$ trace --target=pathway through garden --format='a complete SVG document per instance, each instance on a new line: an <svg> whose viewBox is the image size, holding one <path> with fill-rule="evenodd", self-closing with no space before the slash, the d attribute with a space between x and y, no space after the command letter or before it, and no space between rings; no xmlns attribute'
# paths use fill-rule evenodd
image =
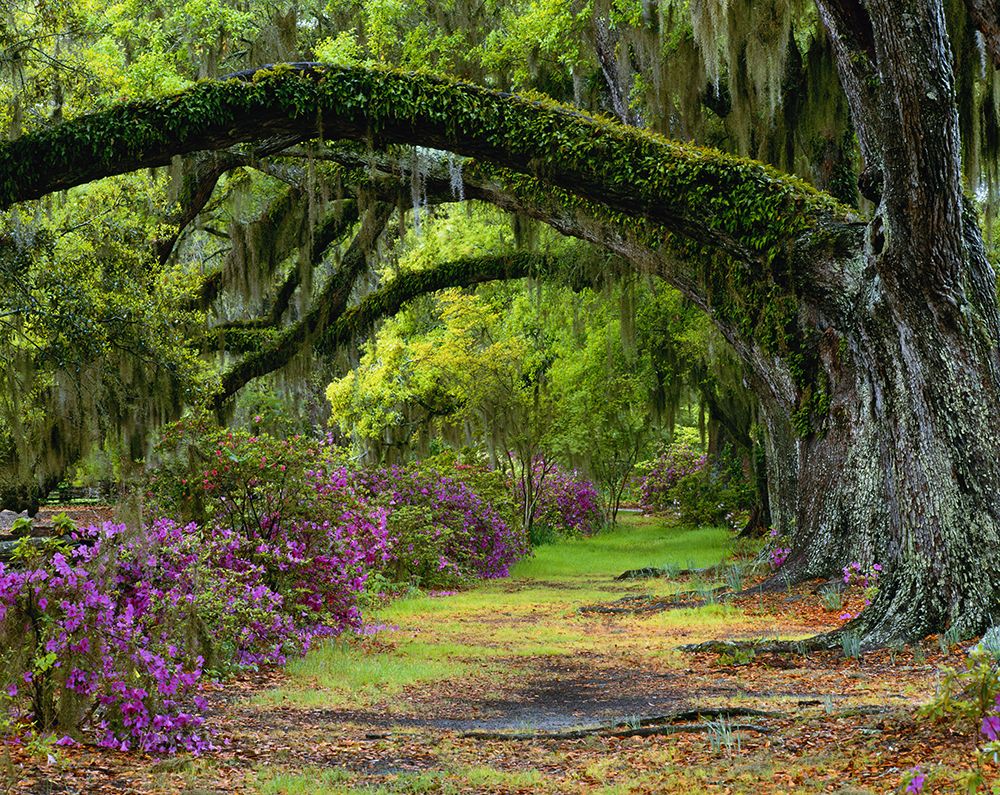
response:
<svg viewBox="0 0 1000 795"><path fill-rule="evenodd" d="M160 760L83 748L68 750L20 780L25 792L117 792L410 793L897 792L905 770L918 763L959 771L972 746L972 735L913 720L913 709L933 694L938 664L962 659L962 648L943 652L932 638L919 647L847 658L840 652L799 655L737 653L721 656L679 651L679 645L711 639L801 638L838 625L837 611L824 610L813 584L772 595L712 604L713 587L738 587L740 571L718 567L699 574L626 581L614 579L622 570L653 566L677 570L714 566L732 553L727 531L674 528L631 515L617 532L541 547L508 578L458 593L414 594L372 612L367 637L331 642L283 670L221 685L212 693L213 721L229 744L213 757Z"/></svg>

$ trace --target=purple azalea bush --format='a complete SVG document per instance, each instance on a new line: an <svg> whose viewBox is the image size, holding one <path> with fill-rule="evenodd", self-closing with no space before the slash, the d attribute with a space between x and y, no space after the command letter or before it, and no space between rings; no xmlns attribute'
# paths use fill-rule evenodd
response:
<svg viewBox="0 0 1000 795"><path fill-rule="evenodd" d="M555 465L552 465L539 490L538 506L535 515L535 521L545 525L559 533L590 535L599 530L603 522L598 490L592 482L582 477L575 471L566 471Z"/></svg>
<svg viewBox="0 0 1000 795"><path fill-rule="evenodd" d="M0 565L0 630L3 640L1 687L12 721L30 718L37 730L47 732L58 725L76 727L88 715L101 745L127 750L135 748L156 753L185 749L198 753L212 746L199 712L205 707L194 689L203 672L201 657L165 638L155 614L188 607L165 602L152 611L118 587L124 574L118 563L117 545L124 528L110 523L73 533L70 543L55 544L48 552L32 554L25 545L19 569Z"/></svg>
<svg viewBox="0 0 1000 795"><path fill-rule="evenodd" d="M330 465L328 456L264 437L215 434L196 474L178 465L170 477L159 472L160 508L170 506L183 520L161 516L139 530L111 523L74 531L65 538L19 544L9 565L0 563L0 732L91 732L103 746L154 753L202 752L214 746L200 689L206 678L279 663L307 651L314 640L363 627L358 602L371 576L438 587L484 577L500 577L528 550L522 534L503 520L492 505L459 480L411 468L355 472Z"/></svg>
<svg viewBox="0 0 1000 795"><path fill-rule="evenodd" d="M599 530L604 522L598 489L591 481L584 478L575 470L565 470L553 462L538 458L533 463L531 475L536 504L533 519L534 524L558 535L591 535ZM512 481L515 500L519 503L525 502L524 485L516 479Z"/></svg>
<svg viewBox="0 0 1000 795"><path fill-rule="evenodd" d="M640 503L643 511L649 513L661 513L673 507L675 499L674 490L680 480L686 476L705 471L707 464L707 456L689 445L682 443L676 443L664 448L640 480Z"/></svg>
<svg viewBox="0 0 1000 795"><path fill-rule="evenodd" d="M305 653L314 638L334 635L361 624L356 602L373 559L380 554L379 511L337 525L297 523L287 532L246 537L226 529L204 532L196 525L158 519L142 533L131 535L124 525L106 524L73 533L69 544L55 544L50 552L30 555L18 569L0 565L0 631L6 643L1 687L16 719L30 720L38 730L89 727L96 730L100 745L158 753L186 750L198 753L213 746L201 715L205 705L196 688L206 671L219 673L284 662L289 655Z"/></svg>
<svg viewBox="0 0 1000 795"><path fill-rule="evenodd" d="M792 550L788 547L775 546L770 552L768 556L768 562L772 570L778 570L787 562Z"/></svg>
<svg viewBox="0 0 1000 795"><path fill-rule="evenodd" d="M351 473L340 467L317 486L321 494L346 489L355 497L384 511L388 528L386 545L382 558L382 571L393 582L418 581L421 586L439 588L478 578L485 579L506 576L511 565L526 554L527 547L523 534L504 519L496 508L473 491L466 483L444 474L415 467L395 467Z"/></svg>
<svg viewBox="0 0 1000 795"><path fill-rule="evenodd" d="M859 587L863 590L864 606L869 606L878 592L879 579L883 571L883 566L877 562L865 569L859 561L852 561L842 569L845 588ZM859 616L861 612L855 613L845 611L838 617L842 620L850 620Z"/></svg>

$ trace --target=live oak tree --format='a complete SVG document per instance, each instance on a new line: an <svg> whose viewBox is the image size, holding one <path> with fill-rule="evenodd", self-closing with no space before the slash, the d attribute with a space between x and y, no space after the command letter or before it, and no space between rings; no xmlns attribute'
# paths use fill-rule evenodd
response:
<svg viewBox="0 0 1000 795"><path fill-rule="evenodd" d="M858 621L869 645L952 626L961 635L985 629L1000 608L1000 457L994 427L1000 401L1000 328L994 272L988 263L974 206L963 193L964 72L956 64L957 45L949 26L957 4L918 0L816 0L861 153L861 190L873 209L865 216L797 180L750 161L674 142L532 98L528 99L424 75L358 68L282 67L195 87L162 101L123 105L24 136L0 148L0 203L7 206L112 174L168 164L177 154L228 148L242 142L359 141L376 150L397 145L427 146L475 159L461 169L467 194L532 217L623 255L639 269L663 277L705 310L742 360L757 396L766 433L772 516L792 536L794 576L826 575L851 559L882 562L889 572L874 604ZM981 23L985 42L993 40L984 4L970 1L969 20ZM737 60L718 62L734 74Z"/></svg>

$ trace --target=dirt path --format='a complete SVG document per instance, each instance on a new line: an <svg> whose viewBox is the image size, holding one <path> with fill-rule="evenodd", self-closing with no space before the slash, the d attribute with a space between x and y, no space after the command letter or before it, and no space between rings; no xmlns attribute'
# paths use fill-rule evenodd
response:
<svg viewBox="0 0 1000 795"><path fill-rule="evenodd" d="M81 748L40 769L21 789L32 792L158 791L173 792L353 793L358 792L511 793L896 792L904 771L916 764L959 767L970 746L968 737L910 719L914 707L933 693L937 666L946 656L932 640L920 647L847 659L842 654L718 656L678 652L680 644L718 638L805 637L839 623L807 588L737 603L631 614L590 612L580 608L604 604L666 602L679 591L707 592L719 583L691 577L619 582L613 578L625 568L650 564L632 553L648 547L653 534L682 532L639 527L624 532L620 550L606 538L604 554L585 557L584 548L573 544L544 549L509 580L485 584L463 593L404 598L379 610L370 637L332 644L281 671L220 686L211 696L214 724L229 744L213 757L160 761ZM685 552L702 556L698 564L715 563L723 551L694 536ZM752 717L700 718L690 713L699 709L748 711ZM598 729L597 733L576 739L546 737L579 729Z"/></svg>

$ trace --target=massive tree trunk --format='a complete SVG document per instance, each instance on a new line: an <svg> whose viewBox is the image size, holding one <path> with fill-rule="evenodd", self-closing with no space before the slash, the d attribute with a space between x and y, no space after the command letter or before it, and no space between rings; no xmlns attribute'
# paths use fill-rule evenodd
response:
<svg viewBox="0 0 1000 795"><path fill-rule="evenodd" d="M822 0L818 3L832 36L864 154L870 197L878 202L861 251L843 262L841 293L817 297L814 306L819 353L828 382L829 409L824 426L801 441L799 489L801 522L797 540L804 570L818 574L845 560L845 552L865 563L881 561L888 571L876 600L859 621L869 644L916 636L951 626L962 636L983 630L1000 611L1000 438L996 433L1000 407L1000 335L995 276L986 259L977 222L961 190L958 123L950 49L940 2Z"/></svg>
<svg viewBox="0 0 1000 795"><path fill-rule="evenodd" d="M200 85L174 100L115 108L0 146L0 206L101 177L168 161L173 154L268 138L348 138L376 145L400 143L438 147L483 160L474 168L479 197L541 218L558 229L598 242L673 283L709 314L746 365L765 427L772 516L793 540L792 573L826 576L852 560L882 563L887 570L881 592L861 622L869 644L912 637L952 625L969 634L987 626L1000 607L1000 443L991 432L1000 410L1000 330L993 274L986 262L977 225L962 196L952 72L940 1L817 0L837 53L865 161L863 188L878 204L870 224L801 183L746 161L679 144L557 107L420 75L333 68L279 69L242 82Z"/></svg>

